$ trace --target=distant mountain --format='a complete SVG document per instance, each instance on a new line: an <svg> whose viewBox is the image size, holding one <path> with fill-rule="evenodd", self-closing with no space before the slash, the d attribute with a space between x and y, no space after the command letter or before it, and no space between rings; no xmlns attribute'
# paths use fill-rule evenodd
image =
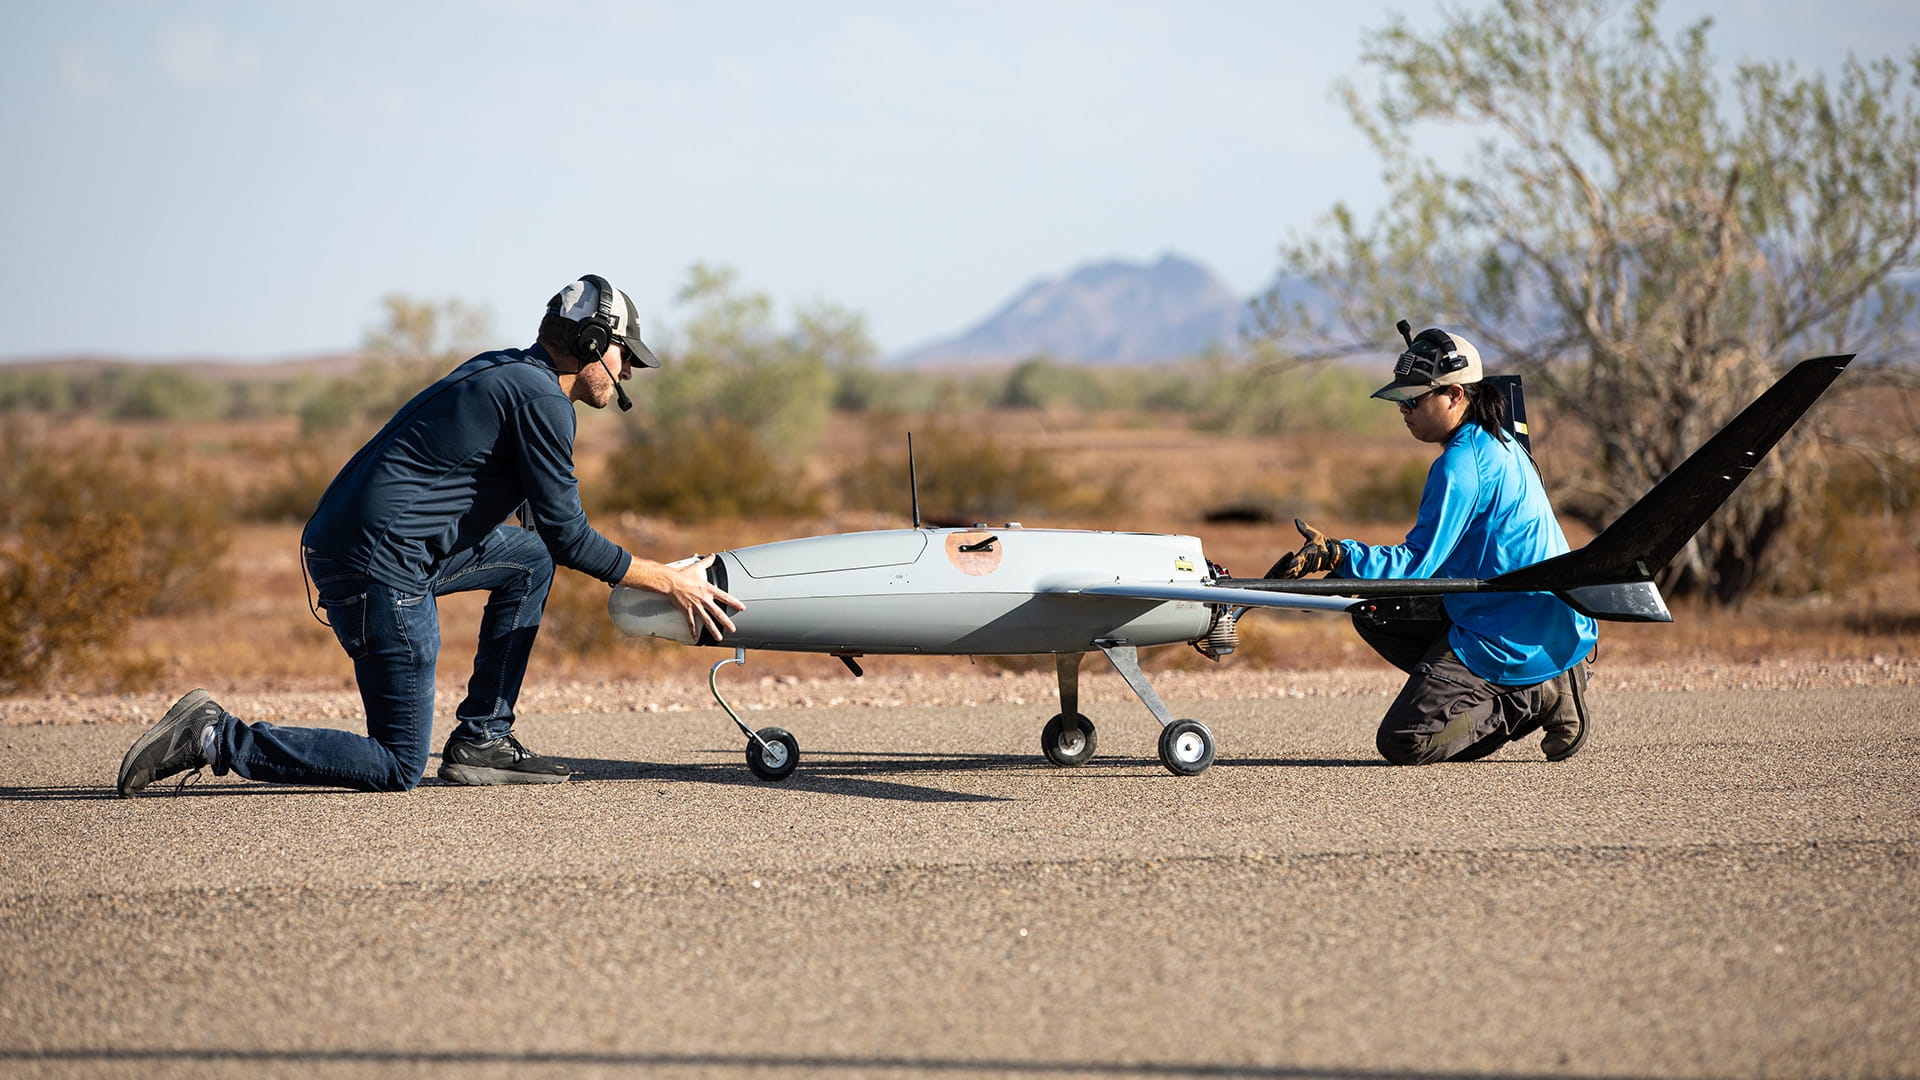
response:
<svg viewBox="0 0 1920 1080"><path fill-rule="evenodd" d="M1215 344L1232 345L1245 321L1246 305L1202 265L1169 253L1150 265L1113 260L1084 266L1061 279L1038 279L992 315L956 336L922 346L889 358L898 366L928 366L1016 361L1043 354L1062 360L1108 364L1145 364L1201 354Z"/></svg>

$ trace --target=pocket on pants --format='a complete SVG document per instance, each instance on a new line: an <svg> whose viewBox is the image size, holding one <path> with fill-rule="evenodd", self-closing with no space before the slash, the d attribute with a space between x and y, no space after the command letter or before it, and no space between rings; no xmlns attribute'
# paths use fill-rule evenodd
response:
<svg viewBox="0 0 1920 1080"><path fill-rule="evenodd" d="M355 660L361 659L368 651L368 639L366 627L367 594L364 593L332 601L320 599L320 605L327 613L329 622L337 639L349 658Z"/></svg>

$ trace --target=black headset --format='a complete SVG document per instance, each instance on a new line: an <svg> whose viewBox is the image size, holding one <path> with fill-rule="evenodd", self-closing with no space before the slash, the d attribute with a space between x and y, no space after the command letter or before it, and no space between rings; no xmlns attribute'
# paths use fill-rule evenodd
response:
<svg viewBox="0 0 1920 1080"><path fill-rule="evenodd" d="M1400 378L1419 368L1432 379L1466 368L1469 362L1452 337L1438 328L1428 328L1416 336L1410 334L1411 326L1404 320L1400 320L1396 327L1406 341L1408 348L1400 357L1395 369L1395 377Z"/></svg>
<svg viewBox="0 0 1920 1080"><path fill-rule="evenodd" d="M632 400L611 368L606 366L605 353L614 340L616 321L612 297L617 294L604 278L592 274L582 276L580 280L595 287L597 291L597 310L592 316L575 321L570 343L575 355L579 370L596 361L606 369L620 408L623 412L632 410ZM557 294L549 309L558 312L560 298Z"/></svg>
<svg viewBox="0 0 1920 1080"><path fill-rule="evenodd" d="M590 274L581 276L580 280L595 287L597 291L597 310L592 316L576 320L569 345L574 351L577 360L583 365L597 361L602 358L613 341L617 320L612 300L613 290L604 278ZM552 308L556 313L561 309L557 295Z"/></svg>

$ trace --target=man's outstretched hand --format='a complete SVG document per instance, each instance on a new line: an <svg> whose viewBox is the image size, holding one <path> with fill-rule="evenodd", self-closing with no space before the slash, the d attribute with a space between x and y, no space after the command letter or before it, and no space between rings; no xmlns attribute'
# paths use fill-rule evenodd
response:
<svg viewBox="0 0 1920 1080"><path fill-rule="evenodd" d="M704 629L715 640L736 629L726 610L744 611L746 605L706 580L706 571L717 556L708 555L663 564L635 557L621 585L654 591L663 594L686 615L692 631L697 639Z"/></svg>

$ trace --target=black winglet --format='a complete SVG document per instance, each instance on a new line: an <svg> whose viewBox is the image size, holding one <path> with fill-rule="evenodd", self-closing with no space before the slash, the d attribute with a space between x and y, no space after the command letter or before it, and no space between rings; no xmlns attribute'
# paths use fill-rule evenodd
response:
<svg viewBox="0 0 1920 1080"><path fill-rule="evenodd" d="M1649 581L1676 555L1850 363L1854 353L1805 360L1793 368L1581 549L1489 579L1493 589L1561 592L1590 586Z"/></svg>

